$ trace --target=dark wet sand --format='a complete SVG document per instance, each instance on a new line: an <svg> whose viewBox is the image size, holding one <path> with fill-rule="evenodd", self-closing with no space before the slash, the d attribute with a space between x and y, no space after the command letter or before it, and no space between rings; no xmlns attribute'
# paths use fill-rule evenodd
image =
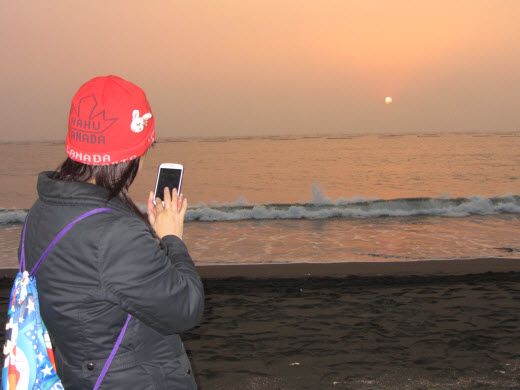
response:
<svg viewBox="0 0 520 390"><path fill-rule="evenodd" d="M200 267L199 271L204 278L206 293L206 311L200 326L182 335L201 390L279 389L520 389L520 260L483 259L463 262L422 262L418 264L350 263L346 265L286 266ZM0 314L4 323L10 278L1 280Z"/></svg>

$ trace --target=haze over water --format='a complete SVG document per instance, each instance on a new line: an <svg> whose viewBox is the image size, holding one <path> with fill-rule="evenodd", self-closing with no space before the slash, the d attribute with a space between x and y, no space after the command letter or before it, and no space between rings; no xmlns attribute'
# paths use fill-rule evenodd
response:
<svg viewBox="0 0 520 390"><path fill-rule="evenodd" d="M157 167L160 162L180 162L186 167L183 191L190 203L184 237L197 264L371 261L397 261L489 257L520 257L520 197L519 165L520 133L475 134L432 134L305 137L181 139L160 142L146 154L144 167L130 190L136 202L144 205L148 189L153 189ZM19 233L25 212L36 198L35 185L38 171L55 169L65 156L62 143L0 144L0 151L7 161L0 169L0 208L0 242L3 248L0 260L4 266L15 264ZM19 155L38 156L38 159L19 159Z"/></svg>
<svg viewBox="0 0 520 390"><path fill-rule="evenodd" d="M389 1L319 0L277 1L272 0L222 1L194 0L187 2L159 0L145 4L135 0L72 2L49 0L42 2L2 1L0 16L4 32L0 37L0 50L9 59L1 63L1 90L0 141L62 140L71 98L82 83L96 76L115 74L136 83L146 91L157 121L158 133L164 137L303 134L328 134L346 131L363 133L386 132L518 131L520 102L518 98L520 59L519 1L513 0L465 0L451 1L399 0ZM393 98L392 105L384 105L386 95Z"/></svg>

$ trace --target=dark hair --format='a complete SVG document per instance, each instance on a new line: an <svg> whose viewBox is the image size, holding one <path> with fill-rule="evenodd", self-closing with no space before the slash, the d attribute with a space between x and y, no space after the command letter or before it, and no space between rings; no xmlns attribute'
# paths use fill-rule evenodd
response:
<svg viewBox="0 0 520 390"><path fill-rule="evenodd" d="M117 197L141 218L148 223L146 216L141 211L131 198L128 192L130 186L134 180L139 170L141 156L137 158L129 161L111 165L87 165L68 158L64 161L58 169L58 174L57 179L67 181L79 181L86 182L94 180L96 185L103 187L108 191L107 202L113 198Z"/></svg>

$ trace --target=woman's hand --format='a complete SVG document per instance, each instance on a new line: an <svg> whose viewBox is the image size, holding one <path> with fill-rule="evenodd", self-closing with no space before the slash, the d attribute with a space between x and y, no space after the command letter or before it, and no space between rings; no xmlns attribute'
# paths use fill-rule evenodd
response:
<svg viewBox="0 0 520 390"><path fill-rule="evenodd" d="M157 234L161 239L165 236L170 235L175 235L182 239L184 219L186 213L188 202L182 195L178 196L177 189L174 189L171 195L169 188L165 186L164 191L164 207L160 198L156 198L156 205L153 204L153 192L150 192L147 207L148 218L151 225Z"/></svg>

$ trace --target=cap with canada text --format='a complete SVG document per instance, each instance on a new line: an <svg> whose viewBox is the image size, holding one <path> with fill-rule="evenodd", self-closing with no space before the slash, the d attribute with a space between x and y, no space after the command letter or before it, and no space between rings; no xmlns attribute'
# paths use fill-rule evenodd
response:
<svg viewBox="0 0 520 390"><path fill-rule="evenodd" d="M97 77L83 84L73 98L70 111L66 147L67 155L73 160L90 165L106 165L115 164L131 160L143 155L152 144L155 138L155 123L150 106L143 90L137 86L119 77L112 76Z"/></svg>

